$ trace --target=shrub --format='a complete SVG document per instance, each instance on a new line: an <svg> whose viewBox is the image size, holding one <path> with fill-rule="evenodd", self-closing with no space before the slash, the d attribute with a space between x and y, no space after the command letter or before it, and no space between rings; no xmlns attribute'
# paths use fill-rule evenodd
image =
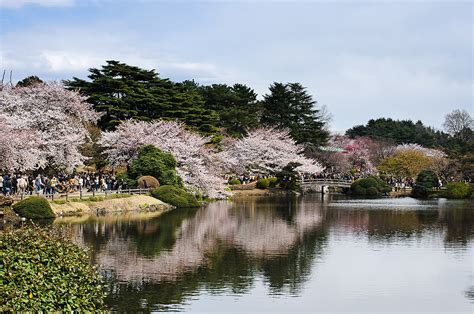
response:
<svg viewBox="0 0 474 314"><path fill-rule="evenodd" d="M165 185L152 190L151 193L152 196L166 203L170 204L179 208L199 207L200 205L195 196L189 193L184 190L174 186L169 185Z"/></svg>
<svg viewBox="0 0 474 314"><path fill-rule="evenodd" d="M269 187L272 188L276 188L278 184L278 179L276 177L272 177L268 179L269 181Z"/></svg>
<svg viewBox="0 0 474 314"><path fill-rule="evenodd" d="M468 183L458 182L451 182L446 185L446 188L445 197L450 198L456 199L460 199L467 198L471 196L472 192L470 185Z"/></svg>
<svg viewBox="0 0 474 314"><path fill-rule="evenodd" d="M119 180L122 180L125 186L123 187L130 187L128 188L134 187L137 185L137 181L129 177L129 174L125 172L119 174L115 177Z"/></svg>
<svg viewBox="0 0 474 314"><path fill-rule="evenodd" d="M80 247L68 240L64 230L43 230L37 227L28 227L9 232L0 232L0 281L2 285L0 292L0 312L47 312L58 311L75 312L96 311L102 309L105 295L103 290L98 272L90 265L88 255Z"/></svg>
<svg viewBox="0 0 474 314"><path fill-rule="evenodd" d="M413 197L417 197L424 198L428 197L433 190L434 187L438 187L438 179L436 174L431 170L426 169L420 172L417 177L415 185L411 193Z"/></svg>
<svg viewBox="0 0 474 314"><path fill-rule="evenodd" d="M256 184L256 187L259 189L265 189L269 187L269 179L259 179Z"/></svg>
<svg viewBox="0 0 474 314"><path fill-rule="evenodd" d="M141 176L141 177L137 179L138 186L141 188L158 188L160 185L159 181L154 177L152 176Z"/></svg>
<svg viewBox="0 0 474 314"><path fill-rule="evenodd" d="M231 185L240 185L241 183L241 181L237 179L232 179L228 181L228 184Z"/></svg>
<svg viewBox="0 0 474 314"><path fill-rule="evenodd" d="M276 174L277 179L277 183L283 190L296 191L301 188L299 182L300 176L296 169L298 167L302 165L297 162L291 162L284 166L281 171Z"/></svg>
<svg viewBox="0 0 474 314"><path fill-rule="evenodd" d="M129 178L136 179L143 176L152 176L158 180L162 185L173 185L178 186L180 182L177 175L176 170L177 163L172 154L161 151L160 149L152 145L146 145L140 148L138 158L131 163L129 171Z"/></svg>
<svg viewBox="0 0 474 314"><path fill-rule="evenodd" d="M19 215L23 217L32 219L35 218L54 218L55 216L48 201L45 198L36 196L31 196L13 205L13 210Z"/></svg>
<svg viewBox="0 0 474 314"><path fill-rule="evenodd" d="M377 188L373 186L372 186L368 188L367 187L366 194L367 196L374 197L379 195L379 192Z"/></svg>
<svg viewBox="0 0 474 314"><path fill-rule="evenodd" d="M367 196L374 197L382 195L383 193L387 193L391 191L391 187L379 178L374 176L371 176L367 178L359 179L352 183L351 188L351 194L359 196Z"/></svg>

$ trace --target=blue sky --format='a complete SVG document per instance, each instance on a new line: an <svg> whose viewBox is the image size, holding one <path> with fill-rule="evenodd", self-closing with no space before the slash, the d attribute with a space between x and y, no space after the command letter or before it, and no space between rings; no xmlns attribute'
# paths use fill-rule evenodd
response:
<svg viewBox="0 0 474 314"><path fill-rule="evenodd" d="M0 0L0 64L2 69L13 70L13 79L18 80L28 75L36 75L48 80L68 79L74 76L86 78L88 68L100 66L106 60L114 59L147 68L154 68L163 76L175 80L194 79L203 84L240 82L251 86L262 96L272 82L301 82L321 105L326 105L333 116L332 130L342 131L356 124L362 124L371 118L384 117L419 120L440 129L445 114L457 108L463 108L473 114L473 1L369 1L217 1L33 0Z"/></svg>

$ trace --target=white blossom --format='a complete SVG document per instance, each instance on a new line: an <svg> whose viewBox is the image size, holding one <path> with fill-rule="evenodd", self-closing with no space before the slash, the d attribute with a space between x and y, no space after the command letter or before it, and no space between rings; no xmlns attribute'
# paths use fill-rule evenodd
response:
<svg viewBox="0 0 474 314"><path fill-rule="evenodd" d="M11 163L2 167L9 168L13 167L20 171L31 170L48 165L58 169L70 171L76 166L82 164L85 158L79 153L79 146L84 143L88 135L85 123L95 123L100 116L86 101L84 97L73 91L66 90L60 83L52 82L53 83L38 84L28 87L19 87L3 86L0 92L0 117L4 131L0 136L7 147L3 147L3 153L8 155L2 155L3 159L22 161L15 166ZM15 137L11 134L16 134L16 141L9 141L8 138Z"/></svg>
<svg viewBox="0 0 474 314"><path fill-rule="evenodd" d="M117 165L121 163L129 163L137 158L139 149L144 145L153 145L162 150L173 154L177 161L178 165L177 170L178 174L183 180L186 187L194 193L206 195L211 198L221 198L227 194L224 191L225 180L219 176L218 167L214 162L213 151L205 146L209 139L186 129L182 123L161 120L150 122L129 120L121 123L115 131L104 133L99 143L107 148L105 152L113 165Z"/></svg>
<svg viewBox="0 0 474 314"><path fill-rule="evenodd" d="M324 169L317 161L307 158L302 155L303 147L296 144L287 131L269 127L265 127L249 132L247 136L239 140L230 141L224 151L220 153L221 160L225 161L228 170L238 173L249 172L258 172L268 174L278 172L290 162L297 162L301 164L296 170L303 173L318 174Z"/></svg>

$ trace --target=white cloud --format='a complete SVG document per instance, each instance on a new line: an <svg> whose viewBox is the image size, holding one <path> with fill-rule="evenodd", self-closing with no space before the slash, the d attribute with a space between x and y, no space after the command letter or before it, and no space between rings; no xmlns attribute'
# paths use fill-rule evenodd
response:
<svg viewBox="0 0 474 314"><path fill-rule="evenodd" d="M106 60L116 60L147 69L156 69L162 77L173 76L174 79L195 79L199 81L218 81L223 79L226 75L215 65L204 60L193 60L172 52L161 53L156 50L144 49L136 43L140 42L134 36L124 32L119 34L103 33L99 36L90 36L94 30L83 27L79 29L72 28L52 29L30 29L26 31L14 32L8 34L2 38L2 44L0 48L0 62L3 68L8 70L13 69L15 81L29 75L37 75L49 79L68 79L74 76L85 77L89 68L104 65Z"/></svg>

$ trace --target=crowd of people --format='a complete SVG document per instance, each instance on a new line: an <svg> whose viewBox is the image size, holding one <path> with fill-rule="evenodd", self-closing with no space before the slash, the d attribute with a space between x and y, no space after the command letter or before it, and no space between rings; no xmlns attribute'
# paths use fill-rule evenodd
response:
<svg viewBox="0 0 474 314"><path fill-rule="evenodd" d="M95 191L117 190L126 188L124 181L112 174L88 173L82 173L82 174L47 176L39 174L35 176L31 175L0 175L0 190L5 196L20 194L46 194L44 195L59 193L73 193L83 189L88 192Z"/></svg>

